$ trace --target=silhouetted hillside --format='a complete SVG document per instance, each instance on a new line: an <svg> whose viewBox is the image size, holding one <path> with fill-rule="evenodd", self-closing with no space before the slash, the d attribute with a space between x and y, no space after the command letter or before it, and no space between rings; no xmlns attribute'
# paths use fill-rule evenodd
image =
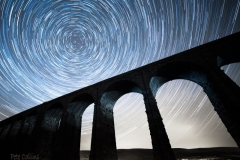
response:
<svg viewBox="0 0 240 160"><path fill-rule="evenodd" d="M235 147L218 147L216 148L204 148L190 149L174 148L173 150L177 159L195 159L214 160L240 160L240 149ZM119 149L118 152L118 160L153 160L152 149ZM80 160L88 160L89 155L89 151L80 151Z"/></svg>

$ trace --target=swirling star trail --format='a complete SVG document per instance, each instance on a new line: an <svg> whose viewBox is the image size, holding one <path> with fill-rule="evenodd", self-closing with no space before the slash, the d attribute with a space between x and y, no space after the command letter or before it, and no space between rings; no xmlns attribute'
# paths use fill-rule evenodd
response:
<svg viewBox="0 0 240 160"><path fill-rule="evenodd" d="M44 102L103 80L186 50L239 31L240 27L240 0L127 0L4 0L0 0L0 107L0 119L2 120ZM176 80L167 83L159 89L156 99L173 147L184 147L237 146L226 130L201 87L191 82L182 80ZM114 108L117 144L118 148L140 147L151 148L151 144L142 96L135 94L122 96ZM240 82L239 64L232 64L222 68L239 86ZM146 137L141 144L131 144L128 139L122 140L120 139L130 137ZM90 120L86 120L82 129L83 135L89 135L91 128L89 126ZM89 119L91 110L90 106L84 115ZM82 148L89 148L82 141ZM194 145L192 139L198 139ZM125 116L125 121L120 117Z"/></svg>

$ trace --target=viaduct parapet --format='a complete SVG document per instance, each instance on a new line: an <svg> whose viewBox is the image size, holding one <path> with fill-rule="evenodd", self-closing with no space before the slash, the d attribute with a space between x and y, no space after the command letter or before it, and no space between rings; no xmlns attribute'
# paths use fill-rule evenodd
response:
<svg viewBox="0 0 240 160"><path fill-rule="evenodd" d="M0 122L0 155L1 159L11 159L10 154L24 154L31 153L31 156L38 155L40 159L65 160L79 160L81 125L82 115L84 111L90 104L94 103L94 113L90 156L90 160L117 160L116 140L115 135L113 108L117 100L123 95L130 92L135 92L143 95L150 132L152 141L153 153L155 160L171 160L175 159L156 101L155 96L159 88L166 82L176 79L183 79L192 81L200 85L204 90L220 118L239 148L240 144L240 89L220 68L221 66L240 61L240 32L239 32L169 57L111 78L81 89L44 103L4 120Z"/></svg>

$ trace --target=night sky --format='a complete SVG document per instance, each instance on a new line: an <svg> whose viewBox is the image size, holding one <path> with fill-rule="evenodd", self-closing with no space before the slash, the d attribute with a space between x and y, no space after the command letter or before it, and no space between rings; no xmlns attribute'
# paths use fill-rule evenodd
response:
<svg viewBox="0 0 240 160"><path fill-rule="evenodd" d="M240 31L240 0L70 0L0 0L0 121L37 105L68 93L131 70L200 45ZM173 80L163 85L159 90L156 97L159 109L163 119L172 147L177 148L217 147L222 146L237 146L214 110L212 105L200 86L195 83L185 80ZM142 94L130 93L121 97L117 102L114 108L115 125L117 148L152 148ZM90 149L90 144L93 104L84 111L83 120L81 149ZM240 64L232 64L221 69L240 86Z"/></svg>

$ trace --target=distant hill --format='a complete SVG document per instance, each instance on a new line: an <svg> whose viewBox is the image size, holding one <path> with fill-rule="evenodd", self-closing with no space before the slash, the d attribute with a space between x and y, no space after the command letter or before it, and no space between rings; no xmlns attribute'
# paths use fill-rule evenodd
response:
<svg viewBox="0 0 240 160"><path fill-rule="evenodd" d="M240 160L240 149L236 147L217 147L215 148L203 148L189 149L177 148L173 148L173 151L175 155L176 159L192 159L196 160L197 159L214 160ZM119 149L118 152L118 160L153 160L152 149ZM80 160L88 160L89 155L89 151L80 151Z"/></svg>

